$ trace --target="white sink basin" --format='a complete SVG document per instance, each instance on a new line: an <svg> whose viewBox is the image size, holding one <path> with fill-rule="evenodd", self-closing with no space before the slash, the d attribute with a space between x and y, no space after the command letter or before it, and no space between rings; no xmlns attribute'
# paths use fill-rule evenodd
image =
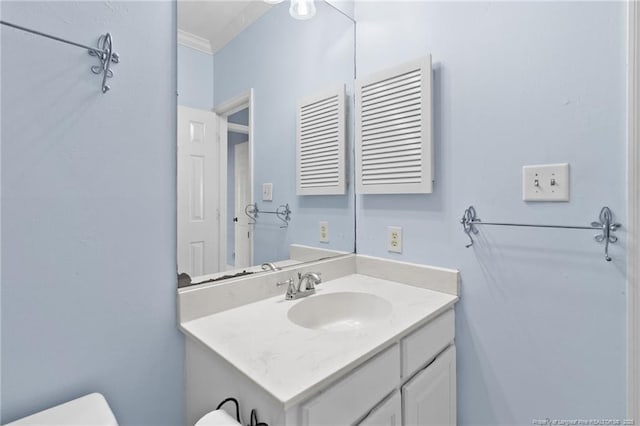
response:
<svg viewBox="0 0 640 426"><path fill-rule="evenodd" d="M297 303L288 310L288 319L298 325L306 328L336 331L342 331L358 329L387 318L391 314L392 306L390 302L376 295L354 292L339 292L322 295L313 295Z"/></svg>

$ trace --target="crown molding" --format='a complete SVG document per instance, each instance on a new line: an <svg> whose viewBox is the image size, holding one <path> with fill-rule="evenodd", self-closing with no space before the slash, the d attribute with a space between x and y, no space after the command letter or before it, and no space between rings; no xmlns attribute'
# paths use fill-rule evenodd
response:
<svg viewBox="0 0 640 426"><path fill-rule="evenodd" d="M212 55L214 52L211 45L210 41L206 39L180 29L177 30L177 36L178 44Z"/></svg>

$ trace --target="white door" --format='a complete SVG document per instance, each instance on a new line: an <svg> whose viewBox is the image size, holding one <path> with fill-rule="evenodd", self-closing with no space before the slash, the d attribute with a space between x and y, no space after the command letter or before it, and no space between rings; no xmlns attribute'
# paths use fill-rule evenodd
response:
<svg viewBox="0 0 640 426"><path fill-rule="evenodd" d="M218 174L219 154L217 131L217 118L215 113L179 106L178 110L177 165L177 241L178 273L186 272L192 277L212 273L219 271L219 178Z"/></svg>
<svg viewBox="0 0 640 426"><path fill-rule="evenodd" d="M402 426L401 417L401 399L399 391L395 391L392 396L375 408L371 412L358 426Z"/></svg>
<svg viewBox="0 0 640 426"><path fill-rule="evenodd" d="M236 145L234 154L235 162L234 168L235 172L234 178L235 186L235 216L237 220L235 223L235 268L249 267L252 263L251 256L251 227L249 224L249 218L245 213L246 206L251 203L251 195L249 157L248 142L244 142Z"/></svg>
<svg viewBox="0 0 640 426"><path fill-rule="evenodd" d="M403 424L407 426L456 426L456 359L455 346L452 345L435 359L428 367L419 373L402 388L403 410Z"/></svg>

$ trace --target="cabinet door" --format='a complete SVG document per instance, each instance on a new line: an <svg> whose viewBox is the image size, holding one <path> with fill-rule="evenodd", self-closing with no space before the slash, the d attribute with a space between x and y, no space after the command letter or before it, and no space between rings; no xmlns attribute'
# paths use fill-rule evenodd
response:
<svg viewBox="0 0 640 426"><path fill-rule="evenodd" d="M452 345L438 356L429 366L420 372L402 388L403 417L405 426L427 426L456 425L456 373L455 346Z"/></svg>
<svg viewBox="0 0 640 426"><path fill-rule="evenodd" d="M373 410L358 426L401 426L401 399L399 391L395 391L390 398L386 400Z"/></svg>

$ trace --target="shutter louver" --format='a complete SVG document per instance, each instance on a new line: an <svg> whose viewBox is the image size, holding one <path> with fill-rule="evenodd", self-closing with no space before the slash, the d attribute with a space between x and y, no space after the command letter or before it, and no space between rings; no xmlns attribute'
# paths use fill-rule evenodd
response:
<svg viewBox="0 0 640 426"><path fill-rule="evenodd" d="M299 104L297 112L297 195L326 195L345 194L346 190L345 168L345 90L343 85L341 88L305 100Z"/></svg>
<svg viewBox="0 0 640 426"><path fill-rule="evenodd" d="M378 193L432 193L432 177L431 80L431 57L417 60L356 82L356 150L357 192L363 194Z"/></svg>

